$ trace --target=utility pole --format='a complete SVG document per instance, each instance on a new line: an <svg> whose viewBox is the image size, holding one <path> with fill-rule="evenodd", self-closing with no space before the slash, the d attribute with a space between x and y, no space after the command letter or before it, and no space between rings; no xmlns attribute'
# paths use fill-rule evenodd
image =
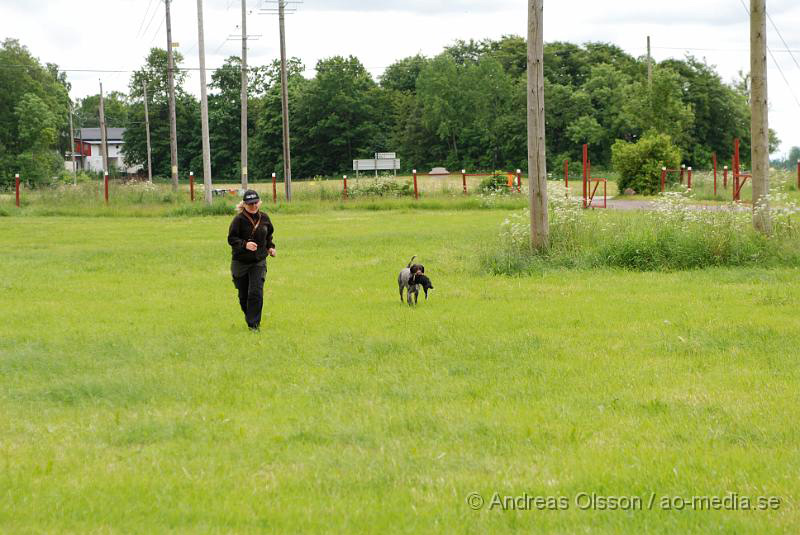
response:
<svg viewBox="0 0 800 535"><path fill-rule="evenodd" d="M208 106L206 72L204 40L203 7L203 0L197 0L198 32L198 42L200 69L201 97L201 117L202 139L205 202L210 205L212 202L212 192L211 171L209 127L208 120Z"/></svg>
<svg viewBox="0 0 800 535"><path fill-rule="evenodd" d="M152 183L152 172L151 149L150 126L149 120L148 97L146 81L143 81L144 107L145 118L146 134L147 156L148 182Z"/></svg>
<svg viewBox="0 0 800 535"><path fill-rule="evenodd" d="M766 0L750 0L751 82L751 149L753 196L753 222L755 229L765 234L770 234L772 230L771 225L768 200L769 186L769 142L767 76L767 57Z"/></svg>
<svg viewBox="0 0 800 535"><path fill-rule="evenodd" d="M166 8L167 49L168 57L168 83L169 105L170 127L171 170L173 190L177 192L178 186L178 166L177 143L176 110L174 80L174 64L170 9L170 4L171 0L164 0Z"/></svg>
<svg viewBox="0 0 800 535"><path fill-rule="evenodd" d="M648 84L652 86L652 82L653 70L651 56L651 40L650 36L647 36L647 64Z"/></svg>
<svg viewBox="0 0 800 535"><path fill-rule="evenodd" d="M102 82L100 82L100 91L99 114L99 122L101 138L101 150L103 161L103 173L109 173L108 156L107 135L104 111L104 98Z"/></svg>
<svg viewBox="0 0 800 535"><path fill-rule="evenodd" d="M242 45L241 68L241 181L243 190L248 189L248 85L247 62L247 23L246 0L242 0Z"/></svg>
<svg viewBox="0 0 800 535"><path fill-rule="evenodd" d="M279 10L280 43L281 63L281 82L282 104L283 132L283 149L285 192L287 201L292 201L291 179L292 181L289 121L288 94L288 85L286 59L285 32L285 12L286 0L278 0Z"/></svg>
<svg viewBox="0 0 800 535"><path fill-rule="evenodd" d="M534 250L543 250L549 247L549 227L547 207L547 183L545 137L544 81L543 70L543 0L528 0L527 88L527 120L529 187L531 228L531 245Z"/></svg>
<svg viewBox="0 0 800 535"><path fill-rule="evenodd" d="M77 186L77 167L75 155L75 144L73 124L73 107L70 103L69 121L70 135L70 149L73 171L73 184Z"/></svg>

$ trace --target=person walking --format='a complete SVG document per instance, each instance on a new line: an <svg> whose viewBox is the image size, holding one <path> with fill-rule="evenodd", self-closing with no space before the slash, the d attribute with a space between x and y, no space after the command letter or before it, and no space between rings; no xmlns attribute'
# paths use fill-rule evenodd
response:
<svg viewBox="0 0 800 535"><path fill-rule="evenodd" d="M267 269L266 260L267 256L276 257L276 250L273 241L274 228L267 214L260 211L261 203L258 193L253 190L247 190L237 207L238 213L233 219L229 227L228 242L232 250L231 271L234 285L238 291L238 299L247 324L251 331L257 332L260 327L263 303L263 290Z"/></svg>

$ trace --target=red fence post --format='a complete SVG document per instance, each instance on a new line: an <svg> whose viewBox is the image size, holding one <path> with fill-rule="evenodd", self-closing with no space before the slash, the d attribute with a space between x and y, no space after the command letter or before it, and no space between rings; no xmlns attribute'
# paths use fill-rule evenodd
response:
<svg viewBox="0 0 800 535"><path fill-rule="evenodd" d="M345 174L343 177L343 196L346 200L348 196L347 187L347 177Z"/></svg>
<svg viewBox="0 0 800 535"><path fill-rule="evenodd" d="M588 172L588 144L584 144L583 147L583 207L587 209L587 198L588 192L587 188Z"/></svg>
<svg viewBox="0 0 800 535"><path fill-rule="evenodd" d="M727 189L728 175L728 166L726 165L723 170L723 181L724 189Z"/></svg>
<svg viewBox="0 0 800 535"><path fill-rule="evenodd" d="M413 179L414 191L415 199L418 200L419 196L418 192L417 171L415 168L413 171Z"/></svg>
<svg viewBox="0 0 800 535"><path fill-rule="evenodd" d="M272 180L273 200L274 205L277 201L277 197L276 178L276 173L272 172Z"/></svg>
<svg viewBox="0 0 800 535"><path fill-rule="evenodd" d="M569 160L565 159L564 162L564 176L565 188L568 188L569 186L568 182L569 178Z"/></svg>
<svg viewBox="0 0 800 535"><path fill-rule="evenodd" d="M521 169L517 169L516 171L517 179L517 193L521 193L522 184Z"/></svg>
<svg viewBox="0 0 800 535"><path fill-rule="evenodd" d="M733 173L733 200L738 202L739 198L739 193L740 157L740 141L737 137L734 141L734 150Z"/></svg>
<svg viewBox="0 0 800 535"><path fill-rule="evenodd" d="M713 153L712 154L713 168L714 180L714 194L716 197L717 191L717 165L718 167L717 156L715 152Z"/></svg>
<svg viewBox="0 0 800 535"><path fill-rule="evenodd" d="M680 183L683 184L685 175L686 165L684 164L681 165L680 174Z"/></svg>
<svg viewBox="0 0 800 535"><path fill-rule="evenodd" d="M189 175L190 195L190 199L193 203L195 199L194 190L194 176L193 172L190 172Z"/></svg>
<svg viewBox="0 0 800 535"><path fill-rule="evenodd" d="M104 173L104 195L105 203L108 204L109 200L109 178L108 173Z"/></svg>
<svg viewBox="0 0 800 535"><path fill-rule="evenodd" d="M692 189L692 175L693 177L692 167L688 167L688 175L687 182L689 191L690 190Z"/></svg>
<svg viewBox="0 0 800 535"><path fill-rule="evenodd" d="M661 178L661 193L665 192L666 179L667 173L667 169L666 167L662 167Z"/></svg>
<svg viewBox="0 0 800 535"><path fill-rule="evenodd" d="M15 190L16 206L20 208L20 176L19 174L15 174Z"/></svg>
<svg viewBox="0 0 800 535"><path fill-rule="evenodd" d="M463 192L466 196L468 194L467 190L466 175L466 170L464 169L462 169L462 176Z"/></svg>

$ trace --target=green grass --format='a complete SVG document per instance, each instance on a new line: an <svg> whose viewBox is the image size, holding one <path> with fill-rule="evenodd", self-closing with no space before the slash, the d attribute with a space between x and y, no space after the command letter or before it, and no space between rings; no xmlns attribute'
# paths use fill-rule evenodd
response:
<svg viewBox="0 0 800 535"><path fill-rule="evenodd" d="M797 473L800 467L800 417L798 411L800 320L800 271L795 268L736 268L673 273L552 270L527 278L490 277L479 271L478 253L494 241L507 210L407 210L343 210L273 214L279 256L270 263L266 291L266 323L260 336L246 332L228 270L227 217L116 218L4 217L0 227L0 533L61 533L427 533L790 534L799 526ZM579 511L572 500L578 492L645 497L712 495L778 496L782 503L778 511L657 511ZM471 491L483 494L567 496L571 508L563 512L472 510L464 502ZM436 286L430 300L413 309L399 303L395 274L416 253Z"/></svg>

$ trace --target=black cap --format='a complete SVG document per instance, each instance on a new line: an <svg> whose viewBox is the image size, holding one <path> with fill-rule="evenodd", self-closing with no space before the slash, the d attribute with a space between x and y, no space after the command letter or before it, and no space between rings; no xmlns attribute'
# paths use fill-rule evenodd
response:
<svg viewBox="0 0 800 535"><path fill-rule="evenodd" d="M245 204L253 204L258 203L260 199L258 193L253 190L248 190L244 193L243 200Z"/></svg>

